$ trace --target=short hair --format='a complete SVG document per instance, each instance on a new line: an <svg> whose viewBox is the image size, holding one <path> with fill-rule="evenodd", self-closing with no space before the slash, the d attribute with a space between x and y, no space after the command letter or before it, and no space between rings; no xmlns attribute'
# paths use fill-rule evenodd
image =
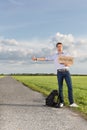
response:
<svg viewBox="0 0 87 130"><path fill-rule="evenodd" d="M59 41L56 45L57 48L58 46L59 45L64 45L60 42Z"/></svg>

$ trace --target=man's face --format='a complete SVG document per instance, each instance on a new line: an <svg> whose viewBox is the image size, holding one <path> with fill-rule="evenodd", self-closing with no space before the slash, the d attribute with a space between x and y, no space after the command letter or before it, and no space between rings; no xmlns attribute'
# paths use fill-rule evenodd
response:
<svg viewBox="0 0 87 130"><path fill-rule="evenodd" d="M63 50L63 46L64 45L60 44L57 46L57 50L58 52L62 52Z"/></svg>

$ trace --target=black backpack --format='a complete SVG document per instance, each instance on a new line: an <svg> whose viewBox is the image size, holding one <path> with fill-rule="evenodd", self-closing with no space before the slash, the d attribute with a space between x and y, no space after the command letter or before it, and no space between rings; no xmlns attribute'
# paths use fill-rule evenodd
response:
<svg viewBox="0 0 87 130"><path fill-rule="evenodd" d="M55 107L58 103L58 99L59 93L58 95L58 90L53 90L48 96L46 99L46 105L51 107ZM56 100L55 98L56 96Z"/></svg>

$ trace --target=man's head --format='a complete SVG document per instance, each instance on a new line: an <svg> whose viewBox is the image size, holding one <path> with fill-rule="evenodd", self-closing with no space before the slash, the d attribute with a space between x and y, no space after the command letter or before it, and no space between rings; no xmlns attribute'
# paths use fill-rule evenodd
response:
<svg viewBox="0 0 87 130"><path fill-rule="evenodd" d="M60 54L63 50L63 44L60 42L59 41L56 45L57 50Z"/></svg>

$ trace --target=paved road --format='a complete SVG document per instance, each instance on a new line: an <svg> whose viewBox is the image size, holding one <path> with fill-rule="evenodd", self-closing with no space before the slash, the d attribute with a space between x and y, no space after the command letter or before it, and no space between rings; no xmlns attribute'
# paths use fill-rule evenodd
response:
<svg viewBox="0 0 87 130"><path fill-rule="evenodd" d="M40 94L31 90L15 80L10 77L6 77L1 79L0 80L0 130L87 130L87 121L83 119L77 114L71 111L66 108L61 109L51 108L44 106L44 97Z"/></svg>

